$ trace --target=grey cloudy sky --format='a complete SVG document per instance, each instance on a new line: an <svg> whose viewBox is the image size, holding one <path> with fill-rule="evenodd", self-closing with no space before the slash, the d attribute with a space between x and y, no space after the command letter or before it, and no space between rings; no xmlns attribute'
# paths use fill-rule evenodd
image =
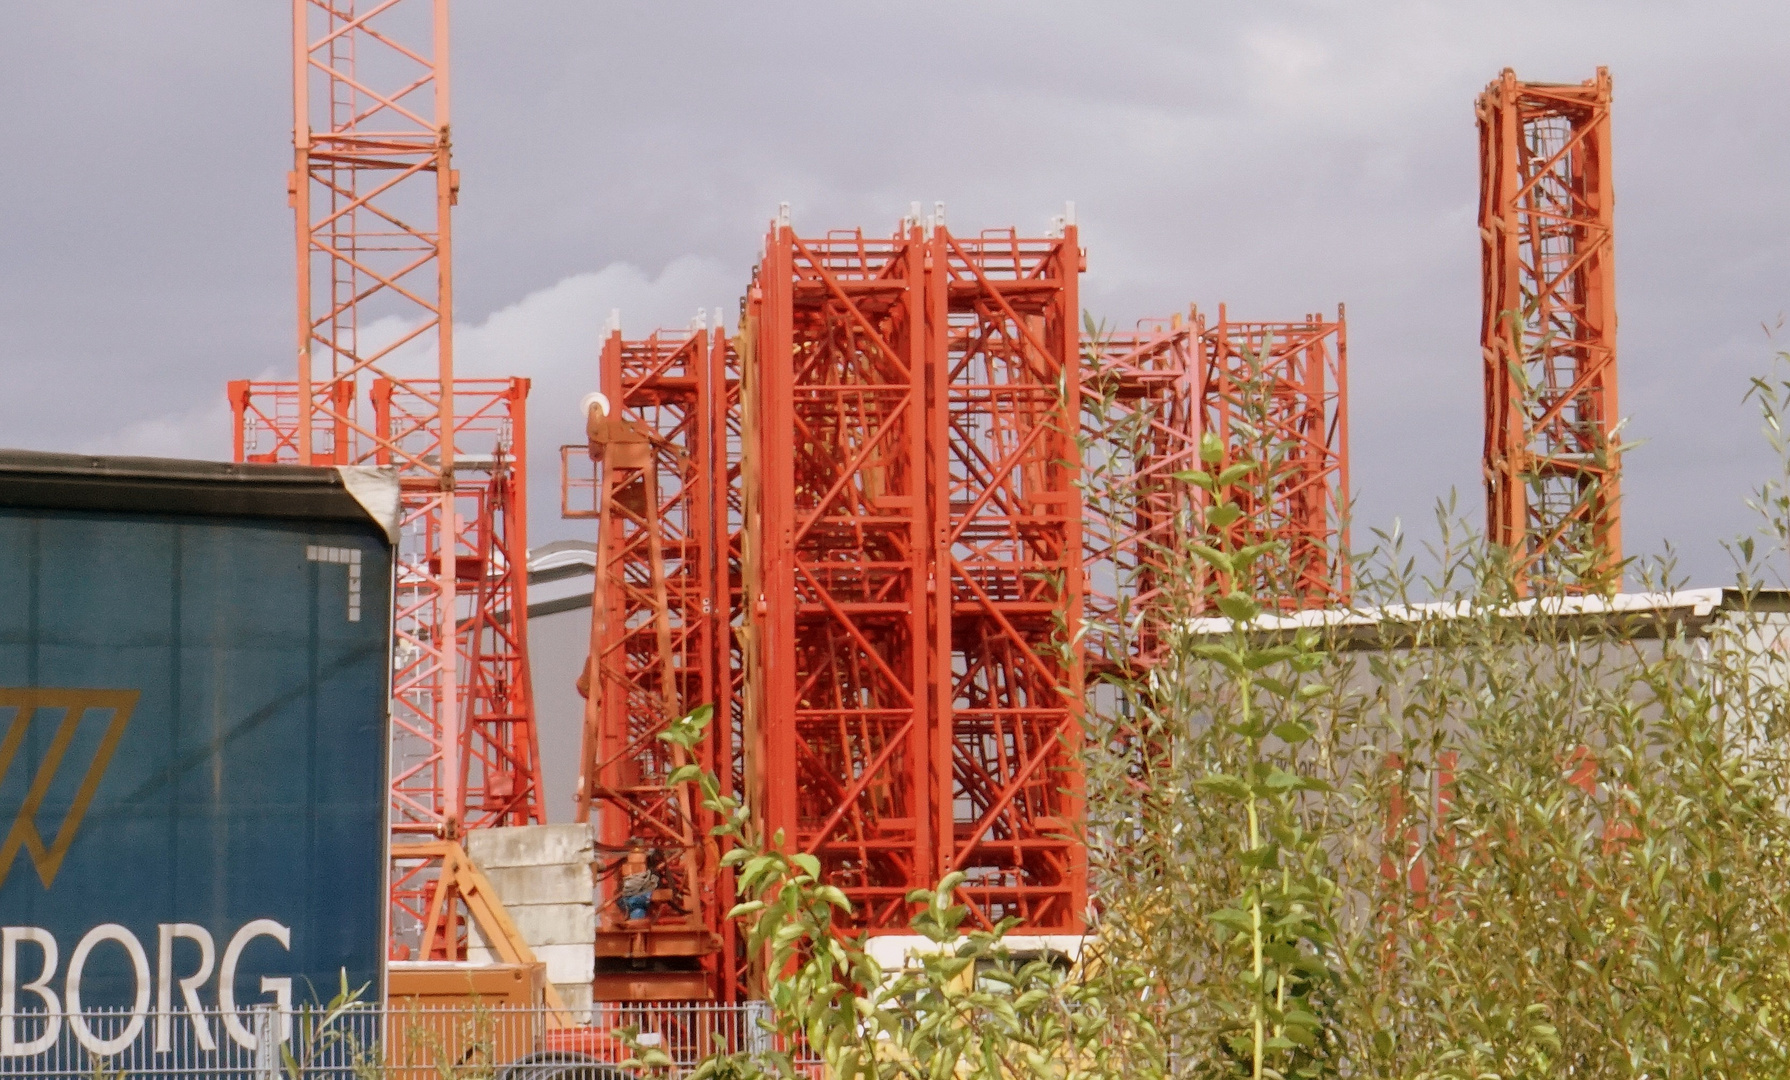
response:
<svg viewBox="0 0 1790 1080"><path fill-rule="evenodd" d="M551 446L577 436L575 400L592 380L596 337L611 307L631 333L685 323L696 308L734 307L777 202L790 201L798 228L888 230L912 200L944 200L954 227L1043 226L1074 199L1090 256L1084 303L1114 323L1225 301L1243 318L1288 318L1348 303L1358 524L1417 523L1451 486L1477 516L1480 396L1474 94L1506 64L1524 78L1576 82L1606 63L1614 75L1622 407L1643 446L1628 457L1625 529L1631 554L1676 542L1694 579L1715 583L1728 566L1715 540L1751 526L1741 500L1770 464L1742 392L1775 349L1761 328L1789 306L1790 6L1779 3L1052 3L721 3L464 0L454 8L454 143L465 186L455 223L460 370L534 376L535 506L550 507ZM290 213L283 198L290 137L288 6L279 0L100 0L72 5L3 0L0 13L0 443L24 447L220 457L229 453L223 382L230 377L286 377L293 323ZM538 516L535 539L578 534L582 526Z"/></svg>

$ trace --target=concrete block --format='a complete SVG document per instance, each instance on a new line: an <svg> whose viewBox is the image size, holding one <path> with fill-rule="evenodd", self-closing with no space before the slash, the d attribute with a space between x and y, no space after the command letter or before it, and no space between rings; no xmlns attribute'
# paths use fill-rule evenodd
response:
<svg viewBox="0 0 1790 1080"><path fill-rule="evenodd" d="M594 908L587 904L582 906L559 905L520 906L507 909L510 918L525 941L535 948L546 945L579 944L594 951L596 920Z"/></svg>
<svg viewBox="0 0 1790 1080"><path fill-rule="evenodd" d="M544 905L507 910L512 922L525 942L538 954L542 948L552 946L577 946L593 956L596 925L594 910L588 905L581 908L568 905ZM476 923L470 928L469 948L490 952L489 944Z"/></svg>
<svg viewBox="0 0 1790 1080"><path fill-rule="evenodd" d="M469 856L488 875L495 868L569 863L588 866L594 855L594 843L590 826L582 824L507 827L472 830L465 836L465 847Z"/></svg>
<svg viewBox="0 0 1790 1080"><path fill-rule="evenodd" d="M558 983L554 984L562 1001L577 1023L589 1023L593 1002L593 994L591 982L587 979L577 983Z"/></svg>
<svg viewBox="0 0 1790 1080"><path fill-rule="evenodd" d="M582 982L588 989L594 974L594 949L589 945L566 944L562 945L546 945L535 948L536 958L546 965L548 980L557 984Z"/></svg>
<svg viewBox="0 0 1790 1080"><path fill-rule="evenodd" d="M517 827L477 830L466 836L466 852L481 869L518 932L538 960L546 964L547 976L574 1014L589 1013L597 918L592 897L590 870L594 853L590 827L583 825ZM496 958L474 926L468 957L476 961L493 962Z"/></svg>
<svg viewBox="0 0 1790 1080"><path fill-rule="evenodd" d="M591 904L592 885L588 865L560 864L503 867L485 870L485 875L507 908L543 904Z"/></svg>

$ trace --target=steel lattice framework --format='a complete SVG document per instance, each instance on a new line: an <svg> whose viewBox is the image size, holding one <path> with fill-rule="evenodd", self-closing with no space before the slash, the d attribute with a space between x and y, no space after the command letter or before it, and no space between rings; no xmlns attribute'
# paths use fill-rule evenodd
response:
<svg viewBox="0 0 1790 1080"><path fill-rule="evenodd" d="M401 514L394 628L392 827L396 833L453 837L466 828L542 822L541 783L527 664L526 611L526 379L458 379L454 372L450 219L459 181L450 159L446 0L293 0L294 164L287 187L295 211L299 325L296 381L231 383L237 460L396 467L401 481ZM431 885L408 865L394 871L394 934L416 928Z"/></svg>
<svg viewBox="0 0 1790 1080"><path fill-rule="evenodd" d="M1349 472L1347 413L1346 325L1341 305L1333 322L1314 314L1299 322L1232 322L1222 304L1216 322L1204 329L1200 381L1200 433L1213 433L1226 448L1227 460L1273 461L1278 465L1272 478L1256 478L1236 492L1244 516L1232 527L1238 545L1278 541L1279 552L1258 563L1256 591L1267 607L1286 610L1348 605L1351 589L1347 520Z"/></svg>
<svg viewBox="0 0 1790 1080"><path fill-rule="evenodd" d="M940 786L929 721L928 672L931 536L926 495L926 357L922 323L924 242L912 234L874 241L855 231L804 240L783 219L774 225L749 298L741 374L754 399L747 407L745 581L750 630L746 778L766 830L820 860L824 878L847 893L859 924L870 930L906 930L907 892L937 878L943 857L935 820Z"/></svg>
<svg viewBox="0 0 1790 1080"><path fill-rule="evenodd" d="M398 644L394 674L393 805L397 832L425 834L447 832L452 819L463 829L545 822L524 618L511 618L527 608L526 402L529 379L456 379L448 395L434 379L372 380L370 397L376 429L388 433L386 442L372 449L372 463L397 465L404 478L408 459L430 456L439 440L432 423L441 399L452 400L456 454L451 495L403 498L396 619ZM423 642L457 641L456 718L443 722L442 674ZM439 600L447 573L453 575L455 621L441 623Z"/></svg>
<svg viewBox="0 0 1790 1080"><path fill-rule="evenodd" d="M1610 120L1611 82L1602 67L1593 80L1571 85L1520 82L1509 68L1480 95L1476 107L1480 137L1484 302L1482 324L1486 418L1484 460L1488 540L1512 553L1519 582L1546 581L1571 590L1614 588L1620 563L1619 472L1615 427L1618 421Z"/></svg>
<svg viewBox="0 0 1790 1080"><path fill-rule="evenodd" d="M719 413L714 419L716 435L712 458L714 473L721 480L710 489L716 531L726 538L717 561L717 593L724 621L717 644L717 683L715 724L725 726L717 752L717 776L724 795L741 796L747 791L746 744L748 693L746 674L750 649L745 584L745 533L747 490L744 473L747 441L746 407L748 402L738 338L727 336L723 312L716 310L710 370L712 396ZM718 905L710 917L717 925L721 943L714 997L730 1001L748 997L750 969L736 920L725 919L725 910L735 896L735 870L731 867L720 867L714 885Z"/></svg>
<svg viewBox="0 0 1790 1080"><path fill-rule="evenodd" d="M933 804L946 869L969 875L958 893L980 926L1017 916L1031 932L1074 932L1081 927L1086 905L1085 848L1072 834L1081 816L1078 710L1085 687L1079 628L1087 582L1083 550L1079 444L1081 370L1078 290L1081 256L1073 223L1051 237L1026 238L1009 229L959 239L937 219L932 230L926 325L932 393L930 410L935 594L932 681L938 696L938 781Z"/></svg>
<svg viewBox="0 0 1790 1080"><path fill-rule="evenodd" d="M1115 670L1133 670L1156 663L1164 647L1164 620L1171 617L1164 588L1180 570L1199 490L1174 474L1199 468L1199 393L1201 325L1196 311L1191 316L1141 322L1132 333L1092 335L1084 339L1084 471L1098 493L1084 520L1090 590L1086 599L1090 662Z"/></svg>
<svg viewBox="0 0 1790 1080"><path fill-rule="evenodd" d="M743 733L747 791L768 829L821 860L824 878L851 898L856 925L873 933L909 933L907 893L957 869L967 874L959 892L979 926L1017 915L1034 933L1078 930L1086 903L1086 865L1070 834L1081 810L1076 745L1083 667L1075 638L1085 586L1078 488L1079 347L1075 298L1080 256L1072 225L1060 236L1029 240L1009 230L961 239L915 214L888 240L853 231L806 240L783 219L774 224L748 300L742 344L742 572L747 620Z"/></svg>
<svg viewBox="0 0 1790 1080"><path fill-rule="evenodd" d="M600 1000L706 999L731 981L720 954L727 895L717 895L718 858L706 831L714 824L693 782L670 780L687 763L731 776L730 724L712 722L695 759L659 737L672 721L700 704L713 703L725 688L728 615L724 544L716 502L718 416L715 369L725 338L698 328L628 341L614 328L601 351L600 382L606 402L591 405L589 451L599 466L599 537L578 820L595 820L606 869L599 877L596 996ZM658 879L649 913L631 920L620 898L630 853Z"/></svg>

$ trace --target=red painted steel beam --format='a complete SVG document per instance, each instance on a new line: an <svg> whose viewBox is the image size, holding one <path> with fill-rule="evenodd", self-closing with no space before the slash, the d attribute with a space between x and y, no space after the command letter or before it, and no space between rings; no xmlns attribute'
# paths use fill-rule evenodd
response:
<svg viewBox="0 0 1790 1080"><path fill-rule="evenodd" d="M737 339L726 334L724 313L717 308L710 346L710 445L708 460L714 481L710 486L711 527L716 538L712 559L712 603L718 622L714 642L715 714L710 769L716 773L723 795L737 798L745 790L746 674L747 649L744 550L745 493L742 475L745 445L741 351ZM749 969L737 923L723 917L735 894L733 868L722 867L713 876L717 928L721 943L717 964L715 997L729 1002L747 997Z"/></svg>

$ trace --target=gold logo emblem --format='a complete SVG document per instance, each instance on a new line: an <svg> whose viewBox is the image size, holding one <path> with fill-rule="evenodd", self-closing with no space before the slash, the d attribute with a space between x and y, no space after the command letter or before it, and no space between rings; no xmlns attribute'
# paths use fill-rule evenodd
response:
<svg viewBox="0 0 1790 1080"><path fill-rule="evenodd" d="M74 838L140 696L140 691L0 687L0 721L11 710L0 745L0 782L8 777L38 709L63 712L0 849L0 885L4 884L22 847L28 854L44 887L49 889ZM106 725L73 798L47 847L36 818L85 717L91 712L110 711L110 720L98 720Z"/></svg>

